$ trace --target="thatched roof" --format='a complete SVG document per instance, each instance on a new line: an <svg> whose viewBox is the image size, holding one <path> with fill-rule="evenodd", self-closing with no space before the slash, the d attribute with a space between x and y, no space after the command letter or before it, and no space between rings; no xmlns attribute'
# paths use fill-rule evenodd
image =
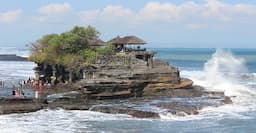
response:
<svg viewBox="0 0 256 133"><path fill-rule="evenodd" d="M121 39L118 35L117 37L110 40L109 42L112 42L114 44L122 44L133 45L131 44L138 45L142 45L147 43L143 40L135 36L126 36L122 38Z"/></svg>
<svg viewBox="0 0 256 133"><path fill-rule="evenodd" d="M116 43L120 38L120 36L118 36L108 41L109 42L115 44L116 44Z"/></svg>
<svg viewBox="0 0 256 133"><path fill-rule="evenodd" d="M90 46L103 46L105 42L100 39L94 39L89 42Z"/></svg>

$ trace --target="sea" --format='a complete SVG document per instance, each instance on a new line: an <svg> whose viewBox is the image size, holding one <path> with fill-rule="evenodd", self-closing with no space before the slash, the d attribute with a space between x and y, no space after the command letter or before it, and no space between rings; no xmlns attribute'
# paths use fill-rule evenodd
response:
<svg viewBox="0 0 256 133"><path fill-rule="evenodd" d="M68 111L61 109L54 110L46 109L31 113L18 114L0 115L0 132L3 133L87 133L256 133L256 49L250 49L228 48L221 49L211 48L151 48L148 50L153 50L157 52L155 59L161 59L167 61L169 64L179 68L182 77L193 79L195 85L200 85L204 87L208 90L224 91L226 95L230 96L234 103L218 107L211 107L205 108L199 112L199 115L193 115L181 117L169 114L161 114L161 119L144 119L134 118L128 115L114 114L107 114L89 111ZM0 61L0 80L7 82L10 86L35 75L33 69L36 65L32 62L6 61ZM13 47L4 47L0 49L0 54L15 54L27 57L30 52L26 49L21 49Z"/></svg>

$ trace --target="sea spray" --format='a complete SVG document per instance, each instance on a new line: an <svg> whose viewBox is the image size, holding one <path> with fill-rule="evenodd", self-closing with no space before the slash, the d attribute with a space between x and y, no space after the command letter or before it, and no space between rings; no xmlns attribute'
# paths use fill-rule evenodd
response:
<svg viewBox="0 0 256 133"><path fill-rule="evenodd" d="M246 63L244 59L235 56L230 52L226 51L222 49L217 49L210 59L206 62L204 66L203 71L194 71L189 74L188 72L184 75L189 75L189 79L190 77L194 82L194 84L204 86L207 90L212 91L224 91L226 95L231 97L234 104L229 106L230 107L222 107L221 111L223 111L222 109L226 108L226 111L242 111L242 112L253 109L253 110L256 109L256 100L254 100L256 95L256 91L243 84L242 85L239 81L242 77L236 75L243 75L248 72L247 71Z"/></svg>
<svg viewBox="0 0 256 133"><path fill-rule="evenodd" d="M229 72L240 73L244 73L248 71L246 66L245 64L245 60L242 58L237 57L232 54L231 52L223 50L224 49L217 49L215 53L212 55L211 59L206 62L204 66L204 70L208 72L211 71L215 72L213 73L220 72Z"/></svg>
<svg viewBox="0 0 256 133"><path fill-rule="evenodd" d="M205 63L203 73L204 71L205 79L205 85L209 88L215 90L221 90L225 91L225 94L231 96L235 92L234 88L245 88L237 83L237 80L231 76L229 76L229 73L233 73L237 74L242 73L246 73L247 71L246 64L245 66L245 61L241 58L234 56L231 52L225 51L222 49L217 49L215 53L211 56L213 57Z"/></svg>

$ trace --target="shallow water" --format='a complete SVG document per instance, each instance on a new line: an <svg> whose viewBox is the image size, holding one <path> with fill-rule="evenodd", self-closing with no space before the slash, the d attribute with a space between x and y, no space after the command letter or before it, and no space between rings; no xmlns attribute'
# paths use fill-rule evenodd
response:
<svg viewBox="0 0 256 133"><path fill-rule="evenodd" d="M139 119L133 118L127 115L118 115L106 114L88 111L76 111L54 110L41 110L33 113L4 115L0 116L0 125L1 133L18 132L38 133L45 132L102 132L107 133L118 132L122 133L139 132L161 132L165 133L174 132L199 132L220 133L224 132L226 133L255 132L256 128L253 123L256 123L256 102L255 98L256 94L256 49L229 49L216 52L216 49L153 49L157 51L157 58L166 60L171 64L180 68L182 76L193 79L195 83L206 87L210 90L221 90L232 97L234 104L222 106L217 108L213 107L206 108L201 111L199 115L182 117L174 116L170 114L161 114L161 119ZM11 82L17 82L28 77L33 76L33 68L36 64L29 62L0 62L0 79ZM29 53L22 50L18 53ZM175 99L179 100L183 99Z"/></svg>

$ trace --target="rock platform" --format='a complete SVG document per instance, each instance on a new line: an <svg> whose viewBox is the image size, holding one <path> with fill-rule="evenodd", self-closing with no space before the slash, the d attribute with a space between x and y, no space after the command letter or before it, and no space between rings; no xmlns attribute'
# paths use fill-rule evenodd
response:
<svg viewBox="0 0 256 133"><path fill-rule="evenodd" d="M88 110L114 114L126 114L140 118L158 118L162 115L170 114L179 116L194 115L200 113L200 110L206 107L217 107L226 104L231 104L232 100L228 97L224 95L224 92L206 91L203 87L197 86L193 86L193 82L189 79L183 78L180 77L179 70L175 67L170 66L166 61L154 60L151 68L149 68L146 62L138 59L133 59L130 66L110 65L99 66L93 71L93 75L90 75L74 83L64 84L59 84L49 89L45 89L43 93L40 95L40 99L19 98L8 98L0 99L0 114L21 113L33 112L38 110L47 108L50 109L56 109L61 108L69 110Z"/></svg>
<svg viewBox="0 0 256 133"><path fill-rule="evenodd" d="M104 113L119 114L125 114L130 115L134 117L141 118L145 118L158 119L161 115L165 115L170 114L180 116L192 115L196 115L200 113L200 110L206 107L218 107L226 104L230 104L233 102L229 97L225 96L223 92L218 92L206 91L203 87L197 86L193 86L188 89L173 89L151 92L155 94L148 94L144 96L140 97L121 98L107 99L92 99L88 97L80 90L74 91L75 90L69 91L69 89L63 89L67 92L59 92L52 94L47 95L44 99L39 100L31 99L14 98L8 99L0 99L0 114L20 113L24 113L33 112L42 109L55 109L62 108L68 110L87 110L100 112Z"/></svg>

